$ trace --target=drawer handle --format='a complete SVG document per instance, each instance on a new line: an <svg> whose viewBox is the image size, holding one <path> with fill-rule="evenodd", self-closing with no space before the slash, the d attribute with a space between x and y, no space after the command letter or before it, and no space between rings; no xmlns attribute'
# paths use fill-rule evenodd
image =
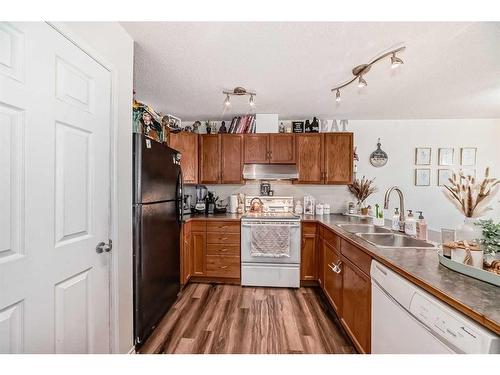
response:
<svg viewBox="0 0 500 375"><path fill-rule="evenodd" d="M227 225L226 225L218 227L221 229L229 228L228 227Z"/></svg>
<svg viewBox="0 0 500 375"><path fill-rule="evenodd" d="M228 268L227 264L226 266L221 266L218 268L223 269L227 269Z"/></svg>
<svg viewBox="0 0 500 375"><path fill-rule="evenodd" d="M225 248L224 249L220 249L217 251L222 252L226 252L229 250Z"/></svg>
<svg viewBox="0 0 500 375"><path fill-rule="evenodd" d="M338 274L340 274L342 270L340 267L342 263L341 261L337 261L339 262L336 264L328 264L328 267L334 272Z"/></svg>
<svg viewBox="0 0 500 375"><path fill-rule="evenodd" d="M221 237L223 238L219 238L219 240L226 240L229 238L227 237Z"/></svg>

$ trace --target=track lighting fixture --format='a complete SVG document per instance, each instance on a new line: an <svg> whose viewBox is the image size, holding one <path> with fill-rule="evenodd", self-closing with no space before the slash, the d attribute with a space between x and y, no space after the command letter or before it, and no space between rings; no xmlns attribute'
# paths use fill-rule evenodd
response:
<svg viewBox="0 0 500 375"><path fill-rule="evenodd" d="M241 87L236 87L231 91L223 90L223 94L225 94L226 98L224 102L224 106L227 108L230 104L230 96L241 96L248 95L250 96L249 101L249 106L253 109L255 106L255 101L254 97L256 96L256 92L248 92L245 88Z"/></svg>
<svg viewBox="0 0 500 375"><path fill-rule="evenodd" d="M403 60L397 57L395 52L394 52L391 57L391 68L396 68L403 64Z"/></svg>
<svg viewBox="0 0 500 375"><path fill-rule="evenodd" d="M361 88L366 87L367 85L367 83L365 79L363 79L362 75L359 76L358 87Z"/></svg>
<svg viewBox="0 0 500 375"><path fill-rule="evenodd" d="M336 102L340 102L341 100L341 95L340 90L337 89L336 94Z"/></svg>
<svg viewBox="0 0 500 375"><path fill-rule="evenodd" d="M364 77L370 70L372 66L376 63L389 56L391 56L391 68L396 68L403 64L403 60L395 55L405 50L406 46L402 46L384 53L367 64L362 64L357 66L352 69L352 73L354 77L344 83L338 85L331 89L332 92L336 91L336 101L339 102L340 100L340 89L341 89L351 84L358 79L358 87L362 88L367 86L367 83Z"/></svg>
<svg viewBox="0 0 500 375"><path fill-rule="evenodd" d="M230 104L230 99L229 95L227 95L225 100L224 101L224 107L228 108L229 106L230 108L231 102Z"/></svg>
<svg viewBox="0 0 500 375"><path fill-rule="evenodd" d="M255 107L255 105L254 96L252 95L250 95L249 103L250 107L253 107L251 108Z"/></svg>

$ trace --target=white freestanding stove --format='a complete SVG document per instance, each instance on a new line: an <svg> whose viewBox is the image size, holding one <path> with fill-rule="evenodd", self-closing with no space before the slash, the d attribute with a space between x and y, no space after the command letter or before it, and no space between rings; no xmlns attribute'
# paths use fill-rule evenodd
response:
<svg viewBox="0 0 500 375"><path fill-rule="evenodd" d="M261 196L260 198L264 205L263 212L248 212L251 200L256 197L247 197L245 202L247 213L242 217L241 224L241 285L248 286L289 287L298 288L300 284L300 248L301 230L300 217L292 213L293 205L293 197L279 197Z"/></svg>

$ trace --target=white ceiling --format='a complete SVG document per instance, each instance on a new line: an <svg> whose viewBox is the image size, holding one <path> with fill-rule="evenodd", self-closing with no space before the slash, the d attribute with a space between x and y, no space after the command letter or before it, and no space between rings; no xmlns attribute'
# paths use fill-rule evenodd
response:
<svg viewBox="0 0 500 375"><path fill-rule="evenodd" d="M240 86L256 91L256 113L278 113L282 119L308 118L314 115L332 118L365 119L456 118L500 118L500 23L404 23L360 22L302 23L132 22L121 23L135 41L135 97L152 105L156 110L177 115L184 120L228 118L248 111L248 98L233 97L231 112L223 114L223 90ZM391 70L389 59L374 66L366 78L369 86L361 90L354 84L342 91L342 101L336 104L334 93L329 92L333 86L350 78L352 67L369 61L386 50L403 43L408 47L400 56L406 63L399 69Z"/></svg>

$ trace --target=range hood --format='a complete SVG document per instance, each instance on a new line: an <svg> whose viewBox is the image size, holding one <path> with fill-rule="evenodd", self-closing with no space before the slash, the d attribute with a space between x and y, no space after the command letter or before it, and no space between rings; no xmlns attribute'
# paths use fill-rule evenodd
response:
<svg viewBox="0 0 500 375"><path fill-rule="evenodd" d="M243 178L246 180L289 180L298 179L298 172L296 164L244 164L243 173Z"/></svg>

